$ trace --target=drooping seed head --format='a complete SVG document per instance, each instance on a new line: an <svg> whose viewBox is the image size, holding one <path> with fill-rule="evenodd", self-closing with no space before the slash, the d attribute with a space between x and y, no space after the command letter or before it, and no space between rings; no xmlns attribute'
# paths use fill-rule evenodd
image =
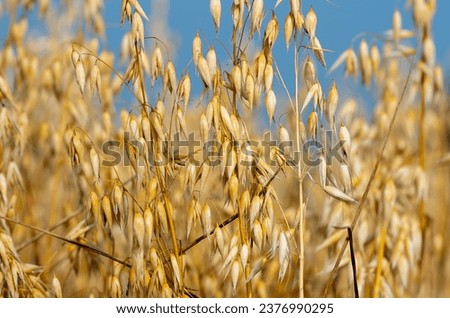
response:
<svg viewBox="0 0 450 318"><path fill-rule="evenodd" d="M326 106L325 111L326 118L331 127L333 131L336 131L334 122L334 118L336 110L338 105L339 99L339 95L338 90L334 81L333 80L328 96L328 98Z"/></svg>
<svg viewBox="0 0 450 318"><path fill-rule="evenodd" d="M250 22L250 35L251 35L256 31L260 31L263 18L264 14L263 9L264 11L264 4L263 0L254 0L253 3Z"/></svg>
<svg viewBox="0 0 450 318"><path fill-rule="evenodd" d="M267 26L266 29L264 36L264 41L263 39L264 46L269 47L267 48L272 49L278 36L279 30L279 26L278 21L274 12L272 10L272 17Z"/></svg>
<svg viewBox="0 0 450 318"><path fill-rule="evenodd" d="M339 137L340 143L344 153L345 157L347 157L350 155L351 147L351 137L349 132L347 128L344 123L341 123L341 126L339 132Z"/></svg>
<svg viewBox="0 0 450 318"><path fill-rule="evenodd" d="M210 47L207 53L206 58L211 79L214 78L215 75L217 70L217 58L216 53L213 47Z"/></svg>
<svg viewBox="0 0 450 318"><path fill-rule="evenodd" d="M291 13L289 13L286 17L285 19L284 28L285 41L287 49L289 48L290 44L291 41L293 37L294 25L294 19Z"/></svg>
<svg viewBox="0 0 450 318"><path fill-rule="evenodd" d="M235 92L239 95L241 94L242 84L242 73L240 68L239 65L233 65L231 72L231 77L232 85L234 88Z"/></svg>
<svg viewBox="0 0 450 318"><path fill-rule="evenodd" d="M200 38L198 32L197 32L193 40L192 45L192 58L194 62L194 65L197 66L198 59L202 54L202 43Z"/></svg>
<svg viewBox="0 0 450 318"><path fill-rule="evenodd" d="M273 90L272 89L268 89L270 90L266 93L265 100L265 104L267 112L269 119L269 121L271 124L274 118L274 114L277 101L276 96Z"/></svg>
<svg viewBox="0 0 450 318"><path fill-rule="evenodd" d="M360 41L359 54L359 60L361 75L362 83L367 87L369 87L371 82L372 70L372 65L369 54L369 49L367 43L365 39L364 39Z"/></svg>
<svg viewBox="0 0 450 318"><path fill-rule="evenodd" d="M272 90L272 85L274 73L272 65L269 63L268 63L265 68L264 75L264 83L265 91L268 92L271 88Z"/></svg>
<svg viewBox="0 0 450 318"><path fill-rule="evenodd" d="M321 64L322 66L326 68L326 63L323 50L320 42L318 38L317 37L313 37L311 43L312 41L312 46L313 52L315 56Z"/></svg>
<svg viewBox="0 0 450 318"><path fill-rule="evenodd" d="M315 83L316 83L316 70L314 64L311 59L309 55L306 58L303 69L303 78L308 89Z"/></svg>
<svg viewBox="0 0 450 318"><path fill-rule="evenodd" d="M212 16L214 23L216 31L217 33L220 27L221 11L221 1L219 0L210 0L210 12Z"/></svg>
<svg viewBox="0 0 450 318"><path fill-rule="evenodd" d="M314 10L312 6L310 6L310 8L306 16L304 23L304 28L306 32L310 37L312 39L316 38L315 37L317 24L317 17Z"/></svg>

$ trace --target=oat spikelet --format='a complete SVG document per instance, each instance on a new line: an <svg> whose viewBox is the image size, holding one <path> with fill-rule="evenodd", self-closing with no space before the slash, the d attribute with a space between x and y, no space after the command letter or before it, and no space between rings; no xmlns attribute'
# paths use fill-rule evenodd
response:
<svg viewBox="0 0 450 318"><path fill-rule="evenodd" d="M221 1L219 0L210 0L210 12L212 16L215 26L216 31L217 33L220 27L221 11Z"/></svg>
<svg viewBox="0 0 450 318"><path fill-rule="evenodd" d="M265 91L267 92L272 89L272 85L273 79L274 74L272 65L269 63L268 63L265 68L264 73L264 83Z"/></svg>
<svg viewBox="0 0 450 318"><path fill-rule="evenodd" d="M52 281L52 289L54 294L56 298L62 298L62 291L60 282L58 278L54 274Z"/></svg>
<svg viewBox="0 0 450 318"><path fill-rule="evenodd" d="M71 55L71 61L73 65L74 68L76 68L76 64L80 58L80 53L74 48L72 48Z"/></svg>
<svg viewBox="0 0 450 318"><path fill-rule="evenodd" d="M151 244L153 236L154 229L154 225L153 212L148 207L144 212L144 217L145 235L145 239L144 243L147 247L148 248Z"/></svg>
<svg viewBox="0 0 450 318"><path fill-rule="evenodd" d="M194 64L197 68L199 56L203 55L202 54L202 43L200 38L198 32L197 32L193 40L192 45L192 58L194 62Z"/></svg>
<svg viewBox="0 0 450 318"><path fill-rule="evenodd" d="M245 268L246 267L249 255L249 248L247 244L245 243L243 243L240 252L240 259L242 267L243 268Z"/></svg>
<svg viewBox="0 0 450 318"><path fill-rule="evenodd" d="M318 38L317 37L313 37L312 40L312 46L313 52L316 57L321 64L322 66L326 68L326 63L324 55L324 51Z"/></svg>
<svg viewBox="0 0 450 318"><path fill-rule="evenodd" d="M242 75L241 68L237 65L233 65L231 72L231 76L232 84L236 93L239 95L241 94L242 82Z"/></svg>
<svg viewBox="0 0 450 318"><path fill-rule="evenodd" d="M93 95L94 93L94 92L96 89L99 95L101 91L101 82L102 84L101 78L101 74L98 66L97 63L95 63L92 68L90 74L90 84L92 92Z"/></svg>
<svg viewBox="0 0 450 318"><path fill-rule="evenodd" d="M80 165L84 156L84 148L83 143L79 137L78 135L74 134L72 137L71 142L71 146L70 150L72 165L74 167Z"/></svg>
<svg viewBox="0 0 450 318"><path fill-rule="evenodd" d="M122 287L120 286L120 282L118 278L114 276L115 277L111 277L110 290L110 297L114 298L118 298L122 296Z"/></svg>
<svg viewBox="0 0 450 318"><path fill-rule="evenodd" d="M236 29L241 28L241 7L240 3L244 3L241 1L241 2L236 4L236 3L237 2L233 1L231 9L232 20L233 24L233 28Z"/></svg>
<svg viewBox="0 0 450 318"><path fill-rule="evenodd" d="M361 70L361 76L362 82L364 86L369 87L371 83L372 70L372 66L369 54L369 49L367 43L365 39L364 39L360 42L359 53L359 62Z"/></svg>
<svg viewBox="0 0 450 318"><path fill-rule="evenodd" d="M280 148L284 153L288 155L290 152L291 145L292 141L290 138L289 132L288 131L284 126L280 124L279 127L278 132L280 144Z"/></svg>
<svg viewBox="0 0 450 318"><path fill-rule="evenodd" d="M262 81L264 76L264 71L266 66L267 60L265 54L264 56L264 52L260 52L257 56L255 60L255 64L256 80L259 85Z"/></svg>
<svg viewBox="0 0 450 318"><path fill-rule="evenodd" d="M104 217L110 230L111 228L112 230L113 222L113 214L110 200L108 196L103 196L101 204Z"/></svg>
<svg viewBox="0 0 450 318"><path fill-rule="evenodd" d="M211 78L209 69L208 64L206 60L202 55L198 55L197 60L197 69L204 85L207 88L211 87Z"/></svg>
<svg viewBox="0 0 450 318"><path fill-rule="evenodd" d="M218 250L221 256L224 257L225 247L225 242L222 230L217 224L214 232L215 238L215 243Z"/></svg>
<svg viewBox="0 0 450 318"><path fill-rule="evenodd" d="M133 42L137 45L137 44L142 46L143 48L144 46L144 28L142 19L140 15L136 12L133 14L132 25L131 34L133 38Z"/></svg>
<svg viewBox="0 0 450 318"><path fill-rule="evenodd" d="M264 4L263 0L254 0L253 3L251 15L250 28L250 35L251 35L256 31L260 31L264 13L263 14Z"/></svg>
<svg viewBox="0 0 450 318"><path fill-rule="evenodd" d="M265 97L265 104L267 112L269 119L270 124L271 124L274 118L274 114L277 101L276 96L273 90L271 89L269 89Z"/></svg>
<svg viewBox="0 0 450 318"><path fill-rule="evenodd" d="M239 182L237 176L234 174L232 174L228 182L228 192L229 202L230 202L232 206L234 206L238 199Z"/></svg>
<svg viewBox="0 0 450 318"><path fill-rule="evenodd" d="M182 282L181 277L181 272L179 268L178 263L176 256L172 253L170 255L170 259L174 275L178 286L181 286Z"/></svg>
<svg viewBox="0 0 450 318"><path fill-rule="evenodd" d="M219 274L221 273L230 266L230 265L234 260L238 252L238 248L237 246L233 246L230 250L227 256L224 261L223 260L222 266L219 272Z"/></svg>
<svg viewBox="0 0 450 318"><path fill-rule="evenodd" d="M257 217L260 213L260 210L262 205L262 201L260 197L255 195L251 201L249 212L250 225L251 224L252 226L254 222Z"/></svg>
<svg viewBox="0 0 450 318"><path fill-rule="evenodd" d="M136 12L137 12L148 22L150 21L148 17L145 13L145 12L137 0L129 0L129 1L135 8Z"/></svg>
<svg viewBox="0 0 450 318"><path fill-rule="evenodd" d="M82 62L81 58L80 57L76 63L75 71L76 69L76 78L81 94L84 95L85 83L86 79L86 75L83 63ZM0 88L1 90L1 86Z"/></svg>
<svg viewBox="0 0 450 318"><path fill-rule="evenodd" d="M312 39L316 38L315 37L316 30L317 24L317 17L314 10L312 6L310 6L310 8L306 16L304 23L304 28L306 32L310 37Z"/></svg>
<svg viewBox="0 0 450 318"><path fill-rule="evenodd" d="M317 82L311 86L308 91L303 104L301 108L300 113L303 113L304 110L319 90L319 85L321 85Z"/></svg>
<svg viewBox="0 0 450 318"><path fill-rule="evenodd" d="M209 236L209 234L212 228L211 215L211 210L208 204L205 202L201 211L201 220L203 228L203 232Z"/></svg>
<svg viewBox="0 0 450 318"><path fill-rule="evenodd" d="M97 179L95 180L99 180L100 178L100 160L98 155L96 151L93 147L91 147L90 152L90 161L94 176Z"/></svg>
<svg viewBox="0 0 450 318"><path fill-rule="evenodd" d="M431 68L434 67L436 58L435 47L434 43L431 37L427 36L423 41L423 59Z"/></svg>
<svg viewBox="0 0 450 318"><path fill-rule="evenodd" d="M347 203L356 204L359 202L339 189L333 186L328 185L328 186L323 187L324 191L329 195L338 200Z"/></svg>
<svg viewBox="0 0 450 318"><path fill-rule="evenodd" d="M356 78L356 77L358 73L358 61L357 56L355 52L352 48L350 48L346 57L345 74L346 76L350 76Z"/></svg>
<svg viewBox="0 0 450 318"><path fill-rule="evenodd" d="M210 128L205 114L203 112L200 118L200 133L202 141L203 144L207 142L209 134L209 130Z"/></svg>
<svg viewBox="0 0 450 318"><path fill-rule="evenodd" d="M331 127L333 131L336 131L334 120L335 113L338 105L339 99L339 95L338 90L336 86L336 84L333 80L328 96L328 99L325 111L326 118Z"/></svg>
<svg viewBox="0 0 450 318"><path fill-rule="evenodd" d="M145 226L144 219L141 213L137 211L134 215L133 224L133 233L137 243L139 247L143 247L144 243L145 235Z"/></svg>
<svg viewBox="0 0 450 318"><path fill-rule="evenodd" d="M246 77L245 83L244 96L248 102L248 106L251 110L253 108L254 102L255 85L255 81L253 75L250 73L248 73Z"/></svg>
<svg viewBox="0 0 450 318"><path fill-rule="evenodd" d="M163 76L164 74L164 65L162 52L159 46L155 44L155 46L152 53L151 62L151 75L152 87L158 76Z"/></svg>
<svg viewBox="0 0 450 318"><path fill-rule="evenodd" d="M313 111L308 118L307 123L307 133L308 137L314 139L312 140L316 140L317 136L318 128L318 115L316 111Z"/></svg>
<svg viewBox="0 0 450 318"><path fill-rule="evenodd" d="M233 294L237 293L236 292L237 285L240 271L240 266L239 261L235 259L232 264L231 269L231 278Z"/></svg>
<svg viewBox="0 0 450 318"><path fill-rule="evenodd" d="M173 62L169 60L166 66L164 79L164 89L168 89L172 93L174 92L177 86L176 72L175 69Z"/></svg>
<svg viewBox="0 0 450 318"><path fill-rule="evenodd" d="M213 47L210 47L207 53L206 58L211 79L213 79L216 73L217 69L217 58L216 53Z"/></svg>
<svg viewBox="0 0 450 318"><path fill-rule="evenodd" d="M352 193L352 183L349 166L345 163L340 163L340 174L345 193Z"/></svg>
<svg viewBox="0 0 450 318"><path fill-rule="evenodd" d="M263 234L261 225L259 221L257 220L255 220L252 225L252 232L254 241L259 250L263 249L262 248L263 240Z"/></svg>
<svg viewBox="0 0 450 318"><path fill-rule="evenodd" d="M329 73L331 73L335 71L342 63L346 61L348 56L350 53L350 49L347 49L339 55L339 56L329 69L328 72Z"/></svg>
<svg viewBox="0 0 450 318"><path fill-rule="evenodd" d="M400 39L400 35L402 27L402 18L400 13L398 9L395 9L392 20L392 36L395 44L398 44Z"/></svg>
<svg viewBox="0 0 450 318"><path fill-rule="evenodd" d="M184 107L186 110L187 105L189 101L191 89L191 81L188 73L180 80L179 87L179 91L178 96L183 98L184 102Z"/></svg>
<svg viewBox="0 0 450 318"><path fill-rule="evenodd" d="M372 66L372 68L376 79L379 73L380 69L381 58L379 50L377 46L376 45L372 45L370 49L370 55Z"/></svg>
<svg viewBox="0 0 450 318"><path fill-rule="evenodd" d="M351 137L349 132L347 128L344 123L341 123L341 126L339 132L339 138L341 146L343 150L344 155L346 158L349 157L351 148Z"/></svg>
<svg viewBox="0 0 450 318"><path fill-rule="evenodd" d="M308 55L304 64L303 71L303 78L308 89L310 89L312 85L316 84L316 70L314 64L311 59L309 55Z"/></svg>
<svg viewBox="0 0 450 318"><path fill-rule="evenodd" d="M189 238L192 229L195 225L197 221L199 212L198 202L196 198L194 198L189 205L187 213L186 232L186 238Z"/></svg>
<svg viewBox="0 0 450 318"><path fill-rule="evenodd" d="M261 257L252 265L252 269L248 275L246 281L247 282L251 281L261 270L263 267L267 262L268 261L266 257Z"/></svg>
<svg viewBox="0 0 450 318"><path fill-rule="evenodd" d="M231 118L225 106L221 105L220 108L220 113L222 121L225 125L228 130L235 139L236 137L234 134L234 127L232 123Z"/></svg>
<svg viewBox="0 0 450 318"><path fill-rule="evenodd" d="M264 36L264 46L268 47L268 48L272 49L278 36L279 30L279 26L278 21L274 12L273 10L272 13L272 17L267 26L266 29Z"/></svg>
<svg viewBox="0 0 450 318"><path fill-rule="evenodd" d="M160 140L165 140L165 138L161 122L161 116L154 110L152 110L150 114L150 120L151 126Z"/></svg>
<svg viewBox="0 0 450 318"><path fill-rule="evenodd" d="M288 14L285 19L284 28L284 32L285 38L286 48L289 49L290 43L293 37L294 25L294 19L292 13L288 13Z"/></svg>
<svg viewBox="0 0 450 318"><path fill-rule="evenodd" d="M278 249L278 259L280 266L279 274L278 276L278 280L280 281L284 278L287 268L289 257L289 246L288 237L286 233L282 231L279 235L278 242L279 246Z"/></svg>

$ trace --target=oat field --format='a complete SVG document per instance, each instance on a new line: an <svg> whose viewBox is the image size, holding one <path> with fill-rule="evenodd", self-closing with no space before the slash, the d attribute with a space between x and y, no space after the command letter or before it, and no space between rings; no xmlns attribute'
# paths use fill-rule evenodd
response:
<svg viewBox="0 0 450 318"><path fill-rule="evenodd" d="M0 297L450 297L450 213L450 112L444 69L437 63L432 21L440 2L433 0L398 1L408 8L405 15L396 10L385 34L360 36L335 60L327 60L329 50L316 27L323 22L312 7L302 6L301 0L209 0L210 26L220 40L208 42L200 32L183 41L192 43L184 69L176 69L165 42L148 27L149 12L145 12L138 0L121 0L121 52L110 51L105 44L105 1L2 0L0 14L9 17L9 26L1 31L0 62ZM344 98L338 85L344 81L355 81L375 95L374 106L353 98ZM33 37L32 18L52 26L57 16L72 27L70 36L52 28L45 37ZM272 49L282 46L291 62L292 75L281 73ZM232 20L230 38L219 38L224 19ZM121 108L118 99L128 94L133 102ZM413 21L413 29L404 28L404 20ZM279 14L279 8L288 8L288 15ZM198 5L208 5L208 1L198 1Z"/></svg>

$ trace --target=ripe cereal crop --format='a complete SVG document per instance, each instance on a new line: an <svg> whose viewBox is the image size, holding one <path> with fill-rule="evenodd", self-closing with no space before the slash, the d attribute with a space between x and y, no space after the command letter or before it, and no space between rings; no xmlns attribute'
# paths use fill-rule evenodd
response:
<svg viewBox="0 0 450 318"><path fill-rule="evenodd" d="M113 52L105 44L105 1L87 0L74 6L66 2L4 0L0 5L0 15L9 17L0 48L0 297L446 297L450 296L449 236L450 148L449 98L443 69L437 62L432 23L439 3L435 0L400 1L408 8L405 15L395 10L384 34L355 33L355 40L333 61L328 60L332 49L322 38L321 17L313 6L307 7L299 0L259 0L209 1L210 27L217 39L211 42L201 30L183 41L190 43L183 69L177 69L169 42L150 28L151 16L137 0L120 0L120 50ZM360 83L359 89L373 92L376 102L371 109L363 101L343 95L339 85L347 81ZM52 31L34 40L30 12L42 23L68 29L63 35ZM274 49L280 45L291 62L292 74L282 74ZM225 19L231 19L229 38L222 38ZM132 97L129 105L118 102L125 94ZM402 20L412 20L412 29L404 28ZM323 70L337 79L322 78Z"/></svg>

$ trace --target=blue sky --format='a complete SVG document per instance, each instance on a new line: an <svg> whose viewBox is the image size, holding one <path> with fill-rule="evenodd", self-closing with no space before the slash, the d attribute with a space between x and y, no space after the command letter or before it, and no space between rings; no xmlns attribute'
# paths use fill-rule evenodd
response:
<svg viewBox="0 0 450 318"><path fill-rule="evenodd" d="M214 29L212 20L209 10L209 0L139 0L151 21L146 27L146 35L157 35L166 41L171 49L171 57L174 61L178 74L188 64L191 57L191 42L197 30L202 38L204 54L210 45L214 45L222 66L226 69L229 58L226 51L216 39L231 51L231 19L230 14L231 0L222 0L222 11L221 28L217 34ZM326 54L327 65L331 66L341 52L348 48L355 37L363 32L381 34L391 26L392 14L396 7L402 12L403 24L404 28L412 28L411 11L405 9L407 0L302 0L304 14L312 4L318 17L317 35L321 42L323 47L333 51ZM435 41L438 62L442 65L447 76L450 72L450 23L448 15L450 11L450 0L437 0L437 11L434 21L433 34ZM288 88L292 88L292 45L288 52L284 44L283 26L284 19L289 9L289 0L284 0L276 9L280 27L280 33L274 49L275 60L285 78ZM128 27L120 28L120 0L104 0L105 7L107 38L105 47L118 53L121 39ZM323 87L328 87L331 80L336 79L342 91L354 92L355 96L366 99L369 105L374 92L367 92L358 85L354 85L350 80L340 81L343 72L342 68L327 76L326 71L321 71L320 78ZM274 7L276 0L265 0L265 8L266 18L263 23L264 28L270 16L270 10ZM5 34L1 30L6 30L8 22L8 16L1 16L0 20L0 41L5 40ZM201 87L200 80L193 77L194 92ZM274 82L274 90L282 89L280 83ZM369 35L365 38L370 43L375 40ZM125 93L120 100L127 99ZM150 40L147 46L151 47L152 43Z"/></svg>
<svg viewBox="0 0 450 318"><path fill-rule="evenodd" d="M209 10L209 0L168 0L149 0L140 2L153 22L147 26L147 35L156 35L161 29L155 19L164 20L165 26L170 30L170 34L166 39L174 49L171 55L174 61L178 73L187 65L191 57L191 45L194 35L198 30L203 42L203 48L205 55L209 45L213 44L223 65L230 60L224 48L214 39L219 39L222 44L231 50L231 19L230 14L231 0L222 0L222 10L221 27L217 35L214 29L212 20ZM351 45L353 39L364 32L377 34L381 34L391 27L393 10L397 7L402 13L403 27L413 29L413 25L410 10L406 9L406 1L382 0L302 0L304 14L312 4L318 17L317 35L321 42L323 47L334 52L326 53L327 65L331 66L338 56ZM434 18L433 35L435 39L437 59L444 68L446 75L450 70L450 24L448 16L450 12L450 1L444 0L437 0L437 12ZM287 74L285 79L290 89L292 81L292 48L287 52L284 43L283 27L284 19L289 9L289 0L284 0L276 9L280 27L280 33L274 51L274 56L282 74ZM322 87L328 87L331 80L336 79L342 90L348 94L354 91L356 97L365 99L371 108L375 92L368 92L350 80L340 81L344 71L341 68L328 76L325 71L321 72ZM111 22L108 29L108 40L112 50L117 49L120 39L116 33L124 34L117 22L119 18L119 1L105 1L106 7L107 21ZM276 0L264 0L266 17L262 25L265 26L270 16L270 10L274 7ZM193 78L194 88L200 89L200 79ZM368 34L366 38L369 43L376 41ZM353 46L357 50L358 41ZM274 90L278 84L274 81ZM278 89L283 90L279 83Z"/></svg>

